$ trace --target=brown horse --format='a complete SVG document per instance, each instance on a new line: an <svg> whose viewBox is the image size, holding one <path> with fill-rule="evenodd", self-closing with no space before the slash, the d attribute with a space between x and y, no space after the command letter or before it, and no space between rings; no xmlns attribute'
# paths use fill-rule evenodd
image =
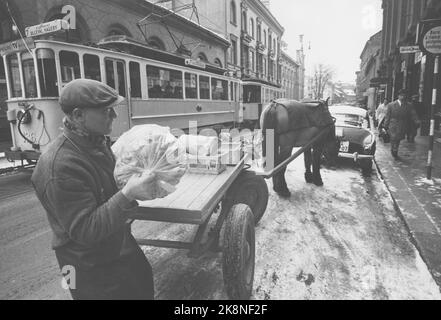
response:
<svg viewBox="0 0 441 320"><path fill-rule="evenodd" d="M320 173L320 163L323 152L326 147L327 155L335 159L338 153L337 142L335 135L335 131L334 120L328 110L328 100L324 101L317 101L299 102L294 100L278 99L270 103L263 111L261 115L260 121L263 137L263 156L266 157L266 129L274 129L274 161L276 166L288 158L291 154L294 147L300 147L304 146L320 133L325 133L312 146L304 151L305 175L306 182L315 184L318 186L324 185ZM287 167L285 167L273 176L273 189L280 195L286 197L291 196L284 176Z"/></svg>

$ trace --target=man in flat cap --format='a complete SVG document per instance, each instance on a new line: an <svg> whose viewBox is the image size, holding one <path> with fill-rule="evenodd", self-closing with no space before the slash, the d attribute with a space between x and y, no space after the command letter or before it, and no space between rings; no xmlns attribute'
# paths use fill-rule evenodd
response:
<svg viewBox="0 0 441 320"><path fill-rule="evenodd" d="M417 116L414 110L411 105L406 102L406 90L400 90L398 94L398 99L388 105L386 114L384 122L384 127L388 130L390 137L391 149L391 153L394 159L398 159L398 151L399 145L401 140L405 138L405 135L408 129L409 119L417 124L418 121Z"/></svg>
<svg viewBox="0 0 441 320"><path fill-rule="evenodd" d="M143 252L137 244L130 231L129 215L137 206L136 200L150 200L152 176L133 176L122 190L118 190L113 175L115 160L110 148L108 136L112 129L112 122L117 116L114 108L124 100L114 89L96 80L78 79L72 81L63 88L59 100L62 109L65 114L63 133L53 141L46 151L40 158L32 176L32 183L39 199L46 211L50 226L53 232L52 246L73 299L153 299L154 291L152 269Z"/></svg>

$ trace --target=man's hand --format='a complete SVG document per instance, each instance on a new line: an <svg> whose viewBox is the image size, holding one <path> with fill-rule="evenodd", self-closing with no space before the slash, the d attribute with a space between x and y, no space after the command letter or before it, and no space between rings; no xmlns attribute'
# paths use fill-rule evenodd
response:
<svg viewBox="0 0 441 320"><path fill-rule="evenodd" d="M140 175L133 175L128 181L121 191L125 197L131 201L136 200L143 200L141 201L150 200L156 198L155 191L155 174L149 172L145 172Z"/></svg>

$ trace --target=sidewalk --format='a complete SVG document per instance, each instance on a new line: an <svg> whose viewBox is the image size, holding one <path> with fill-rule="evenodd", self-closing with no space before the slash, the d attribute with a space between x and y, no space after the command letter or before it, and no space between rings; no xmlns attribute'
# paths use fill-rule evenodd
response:
<svg viewBox="0 0 441 320"><path fill-rule="evenodd" d="M408 143L406 139L401 142L398 154L400 159L394 160L390 152L390 143L385 144L377 137L377 150L375 156L376 165L394 201L396 207L400 213L408 228L415 244L437 283L441 286L441 139L439 132L435 139L433 158L432 180L426 180L427 171L426 167L429 141L429 137L416 136L415 143Z"/></svg>

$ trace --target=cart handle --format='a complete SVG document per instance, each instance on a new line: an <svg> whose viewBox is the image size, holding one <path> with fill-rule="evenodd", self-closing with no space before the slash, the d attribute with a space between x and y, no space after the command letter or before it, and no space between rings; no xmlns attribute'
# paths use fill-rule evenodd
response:
<svg viewBox="0 0 441 320"><path fill-rule="evenodd" d="M259 174L264 178L267 179L271 178L277 173L284 167L286 166L295 159L301 154L308 148L310 147L328 131L324 129L320 133L316 135L313 139L303 146L288 158L283 161L270 171L263 174ZM325 127L327 129L330 125L329 125Z"/></svg>

